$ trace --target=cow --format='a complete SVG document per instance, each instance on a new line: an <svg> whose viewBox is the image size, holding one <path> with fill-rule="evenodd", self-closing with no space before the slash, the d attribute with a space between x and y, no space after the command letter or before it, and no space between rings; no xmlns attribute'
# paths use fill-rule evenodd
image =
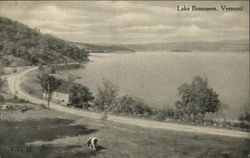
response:
<svg viewBox="0 0 250 158"><path fill-rule="evenodd" d="M88 147L91 149L96 150L97 144L97 140L98 142L97 138L93 137L89 137L88 141L87 142Z"/></svg>
<svg viewBox="0 0 250 158"><path fill-rule="evenodd" d="M7 105L1 105L1 109L5 111L9 110L11 108Z"/></svg>

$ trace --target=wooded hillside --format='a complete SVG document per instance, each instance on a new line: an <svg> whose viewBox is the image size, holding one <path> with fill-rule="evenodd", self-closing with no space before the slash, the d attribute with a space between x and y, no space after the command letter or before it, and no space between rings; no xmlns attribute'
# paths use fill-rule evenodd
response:
<svg viewBox="0 0 250 158"><path fill-rule="evenodd" d="M69 42L60 39L48 34L42 34L39 29L32 29L25 25L15 21L13 21L7 18L0 17L0 63L5 66L12 65L34 65L52 63L72 62L81 61L88 61L88 53L84 49L80 49L76 46Z"/></svg>

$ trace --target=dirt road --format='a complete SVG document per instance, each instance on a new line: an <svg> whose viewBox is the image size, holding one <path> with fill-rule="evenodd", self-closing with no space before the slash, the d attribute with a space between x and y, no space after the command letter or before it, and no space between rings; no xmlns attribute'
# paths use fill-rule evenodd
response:
<svg viewBox="0 0 250 158"><path fill-rule="evenodd" d="M127 117L120 116L108 115L108 116L107 120L126 124L135 125L147 128L155 128L169 130L187 132L215 135L234 137L243 138L250 138L250 133L236 130L223 129L204 127L200 127L188 125L178 124L167 122L162 122L150 120L146 120ZM37 69L37 67L33 67L26 70L16 74L11 75L5 78L7 79L9 88L11 92L21 98L25 99L37 104L46 104L48 103L44 100L39 99L29 95L20 88L20 85L23 80L25 75L30 72L36 69ZM58 104L54 103L51 102L50 107L57 110L68 113L81 116L99 119L102 117L102 114L98 113L84 111L66 107Z"/></svg>

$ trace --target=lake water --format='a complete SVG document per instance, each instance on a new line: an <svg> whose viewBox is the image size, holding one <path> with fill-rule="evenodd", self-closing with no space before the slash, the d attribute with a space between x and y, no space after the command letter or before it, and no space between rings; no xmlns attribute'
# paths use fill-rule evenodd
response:
<svg viewBox="0 0 250 158"><path fill-rule="evenodd" d="M84 69L72 70L71 73L77 74L83 77L77 81L89 87L94 94L97 92L97 86L102 84L102 79L104 78L109 80L119 86L121 95L128 94L140 98L152 106L162 108L169 106L169 107L173 107L174 103L177 99L177 89L182 83L186 82L190 83L193 77L197 75L208 78L209 86L219 93L221 101L229 105L228 114L238 115L244 104L249 104L249 56L247 53L243 54L235 53L186 53L164 53L160 52L148 53L137 52L139 53L109 54L92 54L90 58L91 62L87 63Z"/></svg>

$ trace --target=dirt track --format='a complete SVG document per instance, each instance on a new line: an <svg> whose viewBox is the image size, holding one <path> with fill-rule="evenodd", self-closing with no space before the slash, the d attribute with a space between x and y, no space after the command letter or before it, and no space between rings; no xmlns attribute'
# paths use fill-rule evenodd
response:
<svg viewBox="0 0 250 158"><path fill-rule="evenodd" d="M148 128L155 128L169 130L187 132L216 135L233 137L244 138L250 138L250 133L236 130L222 129L213 128L205 127L199 127L195 126L178 124L167 122L163 122L148 120L139 119L127 117L108 115L108 116L107 120L126 124L135 125ZM20 88L20 85L26 74L36 69L37 69L37 67L33 67L19 73L8 76L7 77L8 85L11 92L19 97L30 101L37 104L46 104L48 103L44 100L39 99L31 96L25 92ZM84 111L66 107L58 104L54 103L51 102L50 107L59 111L81 116L99 119L102 117L102 114L98 113Z"/></svg>

